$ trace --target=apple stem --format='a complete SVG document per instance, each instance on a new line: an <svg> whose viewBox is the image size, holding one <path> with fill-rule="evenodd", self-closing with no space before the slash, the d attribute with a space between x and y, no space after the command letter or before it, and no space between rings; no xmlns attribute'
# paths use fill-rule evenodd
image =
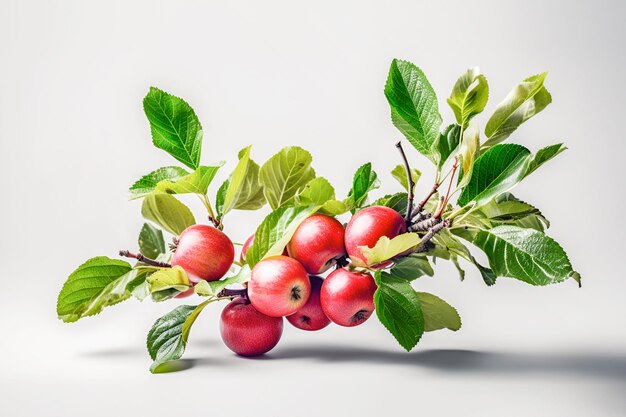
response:
<svg viewBox="0 0 626 417"><path fill-rule="evenodd" d="M171 264L164 262L157 261L146 257L140 253L136 254L131 252L127 250L120 250L119 253L120 256L130 258L136 259L140 262L156 267L171 268L172 266Z"/></svg>
<svg viewBox="0 0 626 417"><path fill-rule="evenodd" d="M406 207L405 222L408 227L411 223L413 209L414 197L414 187L415 185L413 181L410 166L407 158L400 141L398 141L395 146L399 151L403 160L406 172L408 189L407 208Z"/></svg>
<svg viewBox="0 0 626 417"><path fill-rule="evenodd" d="M452 186L454 177L459 165L459 159L457 155L455 157L454 163L452 167L452 172L451 172L449 185L447 190L445 198L443 200L441 205L434 215L435 218L440 218L448 203L450 197L451 197L450 193Z"/></svg>
<svg viewBox="0 0 626 417"><path fill-rule="evenodd" d="M346 256L344 255L336 259L336 263L335 268L338 269L342 268L348 265L349 263Z"/></svg>
<svg viewBox="0 0 626 417"><path fill-rule="evenodd" d="M235 298L240 297L244 298L248 301L247 290L248 289L228 289L226 288L224 289L218 293L217 297L219 298L224 297Z"/></svg>

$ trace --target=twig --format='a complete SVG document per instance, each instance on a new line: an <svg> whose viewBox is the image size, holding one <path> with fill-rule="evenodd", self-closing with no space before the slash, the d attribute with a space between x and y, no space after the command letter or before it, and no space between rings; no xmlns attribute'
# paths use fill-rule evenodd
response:
<svg viewBox="0 0 626 417"><path fill-rule="evenodd" d="M407 209L406 207L405 221L407 226L411 223L413 207L414 197L414 187L415 185L412 178L412 175L408 160L402 146L400 140L395 146L399 151L403 160L406 172L408 188Z"/></svg>
<svg viewBox="0 0 626 417"><path fill-rule="evenodd" d="M452 186L454 177L459 165L459 160L458 156L455 156L455 160L452 168L452 172L451 172L449 185L447 190L445 198L443 200L441 205L434 215L434 218L440 218L445 208L448 204L448 201L450 197L450 193Z"/></svg>
<svg viewBox="0 0 626 417"><path fill-rule="evenodd" d="M440 231L444 228L449 226L450 222L447 220L443 220L435 219L439 222L430 228L426 234L422 239L418 247L414 251L414 253L419 253L428 251L428 245L431 239Z"/></svg>
<svg viewBox="0 0 626 417"><path fill-rule="evenodd" d="M225 288L219 292L217 296L218 298L225 297L234 298L241 297L246 299L247 300L248 299L247 294L247 289L227 289Z"/></svg>
<svg viewBox="0 0 626 417"><path fill-rule="evenodd" d="M430 217L426 219L415 223L411 226L409 227L408 231L411 232L425 232L427 231L434 226L438 224L442 220L432 217Z"/></svg>
<svg viewBox="0 0 626 417"><path fill-rule="evenodd" d="M133 253L127 250L120 250L119 253L120 256L130 258L136 259L140 262L153 266L158 267L172 267L172 265L168 263L164 262L157 261L146 257L140 253L138 254Z"/></svg>
<svg viewBox="0 0 626 417"><path fill-rule="evenodd" d="M440 185L439 183L435 182L432 188L426 197L420 202L418 204L412 211L411 216L411 218L413 218L421 214L421 213L423 209L426 204L430 199L437 191Z"/></svg>

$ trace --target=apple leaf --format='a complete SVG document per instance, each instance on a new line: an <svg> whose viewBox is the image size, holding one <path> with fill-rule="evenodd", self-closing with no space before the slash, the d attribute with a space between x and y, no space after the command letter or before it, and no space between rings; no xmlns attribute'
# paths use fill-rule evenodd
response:
<svg viewBox="0 0 626 417"><path fill-rule="evenodd" d="M191 286L187 274L183 268L177 265L170 268L161 268L156 272L150 275L147 279L151 293L160 292L166 290L174 289L180 292L188 290Z"/></svg>
<svg viewBox="0 0 626 417"><path fill-rule="evenodd" d="M154 145L158 148L163 149L180 162L193 169L198 169L202 143L202 127L193 109L182 99L167 93L152 86L143 101L144 111L149 121Z"/></svg>
<svg viewBox="0 0 626 417"><path fill-rule="evenodd" d="M530 160L525 176L529 175L546 162L548 161L567 149L567 148L564 144L560 143L545 147L539 150Z"/></svg>
<svg viewBox="0 0 626 417"><path fill-rule="evenodd" d="M266 202L262 187L259 181L259 175L260 167L250 157L251 145L239 151L239 161L230 178L223 183L218 192L216 198L216 207L220 218L232 209L245 210L255 210L264 206Z"/></svg>
<svg viewBox="0 0 626 417"><path fill-rule="evenodd" d="M473 201L480 205L485 204L498 195L510 190L522 180L528 166L530 151L521 145L513 144L500 144L490 148L475 161L471 178L459 197L458 204L464 206Z"/></svg>
<svg viewBox="0 0 626 417"><path fill-rule="evenodd" d="M550 224L549 222L537 208L515 197L510 193L504 193L480 208L480 212L494 225L505 225L503 224L516 225L522 227L531 228L543 232Z"/></svg>
<svg viewBox="0 0 626 417"><path fill-rule="evenodd" d="M322 177L316 177L309 181L298 193L295 198L296 203L300 206L317 205L322 205L328 201L336 199L334 187L330 184L328 180Z"/></svg>
<svg viewBox="0 0 626 417"><path fill-rule="evenodd" d="M196 194L205 195L218 170L224 165L223 161L213 166L200 166L192 173L183 177L175 179L168 179L160 181L157 185L154 191L172 194Z"/></svg>
<svg viewBox="0 0 626 417"><path fill-rule="evenodd" d="M65 322L74 322L84 317L96 315L105 307L116 304L129 298L130 294L127 288L128 284L137 278L138 271L132 269L129 263L124 261L111 259L104 256L98 256L90 259L81 265L70 275L60 291L57 302L57 314L59 319Z"/></svg>
<svg viewBox="0 0 626 417"><path fill-rule="evenodd" d="M543 85L548 72L545 72L540 74L529 77L515 87L497 107L485 126L485 134L488 139L483 145L483 147L490 147L503 141L507 138L524 122L540 112L551 103L551 95Z"/></svg>
<svg viewBox="0 0 626 417"><path fill-rule="evenodd" d="M461 133L461 126L457 124L451 124L445 128L445 130L441 133L433 144L433 153L435 156L438 168L441 169L457 149L459 146L461 139L460 137Z"/></svg>
<svg viewBox="0 0 626 417"><path fill-rule="evenodd" d="M175 181L190 174L184 168L173 166L160 168L142 177L131 186L129 190L131 195L130 200L143 197L152 193L155 191L158 183L165 180Z"/></svg>
<svg viewBox="0 0 626 417"><path fill-rule="evenodd" d="M374 276L378 287L374 295L375 306L377 315L380 321L395 338L403 348L409 351L418 343L425 329L424 316L420 305L420 301L416 293L407 280L380 271L376 271Z"/></svg>
<svg viewBox="0 0 626 417"><path fill-rule="evenodd" d="M319 206L306 206L294 207L289 206L276 209L266 217L259 226L256 231L253 245L248 250L246 257L246 261L251 268L255 266L261 259L271 256L280 255L291 238L298 226L308 217L319 209Z"/></svg>
<svg viewBox="0 0 626 417"><path fill-rule="evenodd" d="M392 208L403 216L405 215L407 206L408 194L401 192L403 193L398 193L384 196L375 201L371 206L383 206Z"/></svg>
<svg viewBox="0 0 626 417"><path fill-rule="evenodd" d="M230 285L241 284L250 281L251 270L249 265L245 264L241 268L238 273L230 277L229 277L215 281L208 281L202 280L195 285L194 289L196 293L201 296L216 296L225 288Z"/></svg>
<svg viewBox="0 0 626 417"><path fill-rule="evenodd" d="M489 95L489 88L485 76L481 74L478 67L473 67L465 71L457 80L447 101L454 113L458 124L465 128L468 124L471 118L483 111L487 103Z"/></svg>
<svg viewBox="0 0 626 417"><path fill-rule="evenodd" d="M347 204L343 201L333 199L325 202L318 211L323 214L330 216L337 216L345 213L349 211L350 209Z"/></svg>
<svg viewBox="0 0 626 417"><path fill-rule="evenodd" d="M479 133L478 129L474 124L470 124L470 126L464 131L462 140L460 146L460 163L461 169L459 175L459 181L457 185L457 189L462 189L467 186L472 176L474 165L479 148Z"/></svg>
<svg viewBox="0 0 626 417"><path fill-rule="evenodd" d="M145 222L139 234L138 242L140 253L149 258L153 259L166 252L166 249L162 231L159 229Z"/></svg>
<svg viewBox="0 0 626 417"><path fill-rule="evenodd" d="M390 259L418 245L422 238L416 233L404 233L390 239L386 236L381 236L372 248L365 246L358 246L367 260L367 265L374 265ZM364 265L358 265L360 262L358 258L351 260L358 266L366 266Z"/></svg>
<svg viewBox="0 0 626 417"><path fill-rule="evenodd" d="M167 231L174 235L178 235L188 227L196 223L194 217L189 208L172 196L168 194L151 194L144 199L141 211L143 217L157 224Z"/></svg>
<svg viewBox="0 0 626 417"><path fill-rule="evenodd" d="M423 72L416 66L410 62L394 59L391 64L387 81L385 87L385 95L391 107L391 117L394 124L414 147L421 153L432 161L436 162L431 150L433 144L438 137L442 119L439 113L436 94Z"/></svg>
<svg viewBox="0 0 626 417"><path fill-rule="evenodd" d="M417 254L413 254L409 256L400 258L395 263L390 272L394 276L411 281L425 275L433 277L434 271L427 257Z"/></svg>
<svg viewBox="0 0 626 417"><path fill-rule="evenodd" d="M408 183L407 179L406 168L402 165L397 165L391 172L392 175L404 188L408 193ZM417 169L413 168L411 170L411 177L414 185L413 189L414 189L421 176L421 172Z"/></svg>
<svg viewBox="0 0 626 417"><path fill-rule="evenodd" d="M432 294L424 292L416 292L424 318L424 331L429 332L446 328L453 331L456 331L460 329L462 324L461 319L456 309L440 298Z"/></svg>
<svg viewBox="0 0 626 417"><path fill-rule="evenodd" d="M183 324L181 331L182 342L185 346L187 344L191 328L195 322L197 318L207 305L218 300L213 298L207 300L196 306L194 310L188 315Z"/></svg>
<svg viewBox="0 0 626 417"><path fill-rule="evenodd" d="M550 237L536 230L507 225L502 225L489 230L479 230L473 243L486 253L491 268L496 276L514 278L535 285L546 285L564 281L569 278L573 278L579 281L580 277L578 273L574 271L566 254L560 245Z"/></svg>
<svg viewBox="0 0 626 417"><path fill-rule="evenodd" d="M261 166L259 175L260 181L264 188L264 194L271 208L274 210L292 203L299 190L315 177L315 172L311 166L312 158L309 152L299 147L293 146L284 148L272 157Z"/></svg>
<svg viewBox="0 0 626 417"><path fill-rule="evenodd" d="M197 306L185 305L180 305L157 320L153 325L147 336L147 345L148 351L153 362L150 368L151 373L156 373L161 372L162 365L168 362L180 359L185 351L186 342L183 338L183 326L191 314L196 310Z"/></svg>
<svg viewBox="0 0 626 417"><path fill-rule="evenodd" d="M367 199L369 192L375 189L379 188L380 184L376 172L372 170L372 167L371 163L366 163L357 169L354 175L352 187L348 194L347 198L345 201L348 207L351 207L351 211L354 213L357 209L363 207Z"/></svg>

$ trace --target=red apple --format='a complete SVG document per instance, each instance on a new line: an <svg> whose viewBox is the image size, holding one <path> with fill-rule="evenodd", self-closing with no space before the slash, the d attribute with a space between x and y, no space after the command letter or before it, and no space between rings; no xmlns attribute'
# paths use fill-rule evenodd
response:
<svg viewBox="0 0 626 417"><path fill-rule="evenodd" d="M222 338L227 347L239 355L244 356L259 356L271 350L278 342L282 334L283 326L283 322L282 318L270 317L259 312L243 298L239 297L230 302L222 311L220 323L220 330Z"/></svg>
<svg viewBox="0 0 626 417"><path fill-rule="evenodd" d="M299 310L295 313L287 317L287 319L291 324L300 329L311 331L319 330L327 326L330 322L330 321L323 311L320 302L320 291L324 281L321 277L315 276L310 276L311 288L311 294L306 304Z"/></svg>
<svg viewBox="0 0 626 417"><path fill-rule="evenodd" d="M304 306L308 300L311 290L311 285L306 271L302 265L294 259L284 256L274 256L262 260L254 266L251 272L251 278L248 284L248 296L253 306L262 313L274 317L287 316L294 313Z"/></svg>
<svg viewBox="0 0 626 417"><path fill-rule="evenodd" d="M374 293L377 287L373 278L370 274L359 272L352 272L345 268L341 268L334 271L325 279L320 292L320 299L322 308L327 317L333 322L339 325L349 327L358 325L366 321L370 316L374 310Z"/></svg>
<svg viewBox="0 0 626 417"><path fill-rule="evenodd" d="M307 218L299 225L287 246L289 256L299 261L305 268L309 274L319 274L324 272L334 265L337 259L345 255L344 236L345 231L343 225L333 217L320 214L316 214Z"/></svg>
<svg viewBox="0 0 626 417"><path fill-rule="evenodd" d="M346 227L345 238L345 244L348 255L354 265L361 266L368 266L366 258L359 247L362 246L373 247L383 235L391 239L406 231L406 226L404 218L396 211L388 207L380 206L373 206L362 209L353 216ZM375 265L379 268L387 266L392 262L385 262Z"/></svg>
<svg viewBox="0 0 626 417"><path fill-rule="evenodd" d="M178 244L171 261L172 266L180 265L187 273L192 283L196 283L201 279L209 281L217 280L224 276L228 271L232 264L234 259L234 247L230 239L221 231L211 226L198 224L191 226L184 230L178 238Z"/></svg>

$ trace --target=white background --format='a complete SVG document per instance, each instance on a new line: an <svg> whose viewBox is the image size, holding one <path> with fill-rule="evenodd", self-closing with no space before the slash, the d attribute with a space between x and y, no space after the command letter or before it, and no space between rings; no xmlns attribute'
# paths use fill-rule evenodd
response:
<svg viewBox="0 0 626 417"><path fill-rule="evenodd" d="M626 353L623 196L625 39L624 8L618 1L419 2L333 1L300 2L254 1L37 2L0 1L0 241L2 290L0 294L0 414L4 416L141 414L155 416L178 414L234 415L439 415L522 416L625 415ZM438 294L458 308L465 322L461 331L427 334L415 352L405 353L374 318L356 329L330 327L318 333L305 333L286 325L281 344L264 359L246 360L234 356L222 344L217 330L219 307L208 308L195 326L184 362L189 370L151 376L144 338L152 322L177 304L130 301L75 324L63 324L55 319L56 296L65 278L78 264L95 255L114 256L120 248L134 249L142 222L139 202L127 202L127 187L143 174L174 161L152 145L140 102L151 84L183 97L195 108L206 130L202 162L230 161L216 181L217 186L233 166L238 149L253 143L253 157L261 162L285 145L301 145L312 152L317 173L329 178L343 197L356 167L370 160L383 179L383 193L398 190L388 171L400 161L393 145L401 136L391 124L383 89L390 60L395 57L411 60L423 69L438 93L441 111L448 123L453 116L444 102L457 76L468 66L479 65L488 78L491 92L487 116L515 83L545 69L554 103L510 138L533 149L564 140L570 149L522 183L515 194L536 204L553 223L549 233L563 244L585 282L581 290L572 282L541 289L505 278L489 289L470 265L464 283L449 265L438 265L436 278L418 279L415 287ZM238 242L250 234L265 213L235 212L228 217L226 231ZM431 186L433 172L427 160L410 149L411 162L425 173L417 189L421 195ZM199 203L185 199L201 214Z"/></svg>

